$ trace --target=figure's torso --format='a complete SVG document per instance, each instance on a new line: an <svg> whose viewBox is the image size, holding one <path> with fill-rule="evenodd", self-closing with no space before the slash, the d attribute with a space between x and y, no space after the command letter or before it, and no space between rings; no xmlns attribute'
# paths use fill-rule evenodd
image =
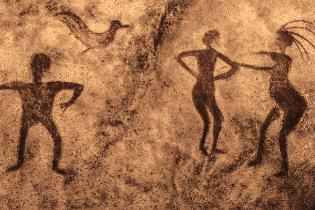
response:
<svg viewBox="0 0 315 210"><path fill-rule="evenodd" d="M270 72L271 76L270 77L270 88L269 88L271 96L274 97L280 92L290 86L289 79L288 81L289 72L291 68L292 60L288 55L274 52L271 57L274 62L274 66L272 70Z"/></svg>
<svg viewBox="0 0 315 210"><path fill-rule="evenodd" d="M213 81L214 69L216 62L217 56L217 52L214 50L206 49L208 50L200 50L196 56L198 65L199 75L198 81L202 83L207 83L205 84L213 85Z"/></svg>
<svg viewBox="0 0 315 210"><path fill-rule="evenodd" d="M56 95L56 91L48 87L47 82L45 85L45 83L41 85L30 84L26 84L24 89L19 90L20 97L21 95L23 114L22 112L23 117L24 117L35 122L41 122L47 118L51 118L53 105L55 96Z"/></svg>
<svg viewBox="0 0 315 210"><path fill-rule="evenodd" d="M271 57L275 64L273 70L269 73L271 73L271 76L270 81L273 82L279 81L279 82L283 81L283 82L288 80L288 75L291 68L292 59L287 55L286 54L274 53L273 53L272 57Z"/></svg>

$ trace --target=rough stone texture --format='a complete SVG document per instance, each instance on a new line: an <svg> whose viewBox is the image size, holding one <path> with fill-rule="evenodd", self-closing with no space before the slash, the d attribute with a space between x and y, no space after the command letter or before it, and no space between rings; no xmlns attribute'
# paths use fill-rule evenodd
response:
<svg viewBox="0 0 315 210"><path fill-rule="evenodd" d="M0 209L200 209L315 209L315 126L314 101L315 70L314 50L308 47L311 57L310 62L303 62L294 46L288 52L294 60L289 79L307 100L309 107L302 121L288 139L290 170L288 178L275 178L270 175L280 167L280 157L277 139L280 121L274 124L268 132L266 151L262 165L252 168L246 166L256 150L260 125L274 103L268 93L268 74L244 69L226 81L216 82L216 96L225 118L219 145L228 153L217 157L216 161L210 161L199 153L198 146L202 123L192 104L191 91L194 81L177 63L174 57L184 50L204 48L201 41L204 32L212 28L221 32L221 42L217 49L235 60L258 63L250 52L272 49L275 31L284 23L299 18L314 20L315 3L311 0L298 1L294 0L238 0L232 1L224 0L122 0L102 1L98 0L56 1L57 8L69 8L81 17L94 32L102 32L108 28L110 20L118 19L131 25L130 29L119 31L113 43L107 47L95 49L82 54L85 47L72 35L67 27L55 18L47 5L54 5L53 1L27 0L1 0L0 5L0 68L1 82L21 81L31 82L30 59L35 52L43 52L51 56L53 63L51 72L45 75L45 81L61 80L75 82L84 85L84 92L75 104L63 113L58 104L68 100L71 95L70 91L62 91L55 100L54 117L63 139L63 153L61 165L76 172L75 178L70 183L62 176L52 172L51 167L53 143L47 131L41 126L33 126L27 139L26 160L22 170L6 174L5 169L16 161L16 151L21 111L19 95L13 91L0 91L0 122ZM212 135L208 136L207 145L211 144ZM194 60L189 63L195 65Z"/></svg>

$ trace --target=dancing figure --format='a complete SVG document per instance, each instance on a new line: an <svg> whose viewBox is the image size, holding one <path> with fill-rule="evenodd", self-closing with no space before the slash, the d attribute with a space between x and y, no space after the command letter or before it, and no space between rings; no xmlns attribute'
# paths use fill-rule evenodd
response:
<svg viewBox="0 0 315 210"><path fill-rule="evenodd" d="M209 155L205 147L205 142L209 129L210 120L208 111L212 114L213 118L213 140L211 152L211 157L215 157L215 153L223 153L223 151L217 148L217 143L221 129L222 129L223 117L222 113L217 104L215 97L215 88L214 81L226 79L233 75L238 69L237 64L221 53L212 47L212 44L218 40L220 36L219 32L215 30L210 30L204 34L203 41L207 49L182 52L177 56L177 60L179 64L193 76L197 79L197 81L192 91L192 97L194 105L197 111L200 115L203 121L204 126L202 134L200 139L199 150L205 155ZM214 76L215 65L218 58L223 61L231 67L227 72ZM196 58L198 63L198 67L199 73L195 73L181 58L192 56Z"/></svg>
<svg viewBox="0 0 315 210"><path fill-rule="evenodd" d="M67 174L65 170L59 167L59 163L62 151L61 138L52 116L52 110L56 94L61 91L67 89L74 90L74 93L71 99L67 102L60 105L65 110L74 103L83 91L83 86L79 84L67 82L56 81L44 83L42 81L43 73L49 71L51 64L50 58L44 54L40 53L32 56L31 68L33 76L33 83L13 82L0 85L0 90L10 89L18 91L22 101L22 116L19 136L18 153L17 163L11 167L8 168L7 171L15 171L21 168L24 162L25 145L29 129L34 125L40 123L47 129L54 141L54 154L52 168L55 172L63 175Z"/></svg>
<svg viewBox="0 0 315 210"><path fill-rule="evenodd" d="M297 46L303 60L304 60L303 52L309 60L309 55L302 42L303 40L315 49L314 44L302 34L295 31L298 30L313 34L315 33L305 26L313 23L303 20L294 20L283 25L277 32L276 45L280 51L276 52L262 51L257 54L268 56L271 58L274 64L273 66L266 66L262 67L248 64L238 64L241 66L257 70L269 72L270 76L270 89L269 87L270 96L276 101L276 106L271 109L260 129L260 135L256 158L249 162L250 167L256 165L262 162L262 158L267 130L271 123L280 117L280 111L282 111L284 115L278 139L279 143L282 160L281 169L274 176L282 176L287 175L289 166L288 164L287 143L287 137L294 129L300 121L307 108L307 104L305 99L294 87L289 80L289 73L291 69L292 59L289 55L286 54L286 49L294 44ZM304 26L295 26L300 23Z"/></svg>

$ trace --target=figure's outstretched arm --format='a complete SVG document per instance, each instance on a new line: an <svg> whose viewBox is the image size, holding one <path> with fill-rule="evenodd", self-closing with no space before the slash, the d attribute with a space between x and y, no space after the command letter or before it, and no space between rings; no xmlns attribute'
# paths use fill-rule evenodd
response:
<svg viewBox="0 0 315 210"><path fill-rule="evenodd" d="M230 77L234 74L236 73L236 72L239 68L236 62L234 62L224 55L220 53L218 53L218 57L226 63L231 66L230 70L224 73L218 75L213 78L215 80L221 80L226 79Z"/></svg>
<svg viewBox="0 0 315 210"><path fill-rule="evenodd" d="M260 66L252 65L248 64L238 63L238 65L244 67L256 70L263 71L269 71L273 69L273 67L271 66Z"/></svg>
<svg viewBox="0 0 315 210"><path fill-rule="evenodd" d="M184 52L183 52L176 56L176 59L179 64L193 76L196 78L199 76L182 60L182 58L190 56L197 56L198 52L199 51L186 51Z"/></svg>
<svg viewBox="0 0 315 210"><path fill-rule="evenodd" d="M273 69L275 67L271 66L259 66L247 64L241 63L236 63L240 66L256 70L263 71L268 71ZM275 55L275 52L263 51L259 51L254 54L262 55L266 55L271 57Z"/></svg>
<svg viewBox="0 0 315 210"><path fill-rule="evenodd" d="M8 83L0 85L0 90L10 89L12 90L16 90L21 89L21 83L19 82L12 82Z"/></svg>
<svg viewBox="0 0 315 210"><path fill-rule="evenodd" d="M270 56L274 55L274 52L264 51L259 51L254 53L255 54L262 55L266 55Z"/></svg>

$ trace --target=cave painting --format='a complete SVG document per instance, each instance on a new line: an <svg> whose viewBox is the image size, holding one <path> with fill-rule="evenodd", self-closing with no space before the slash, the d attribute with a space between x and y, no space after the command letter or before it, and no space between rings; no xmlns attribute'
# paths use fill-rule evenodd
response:
<svg viewBox="0 0 315 210"><path fill-rule="evenodd" d="M284 115L278 139L279 143L282 160L281 169L274 176L283 176L288 174L288 170L287 137L294 129L300 121L307 108L307 104L305 99L294 87L289 80L289 73L291 69L292 59L286 52L287 48L295 44L301 55L302 59L304 58L303 53L309 60L309 55L302 42L304 41L315 49L314 44L300 32L305 31L314 35L314 33L306 26L312 24L311 22L304 20L294 20L282 26L277 32L277 36L275 44L278 48L278 52L264 51L258 52L258 54L271 57L274 65L266 66L259 66L244 64L238 64L241 66L257 70L269 72L270 76L270 85L269 90L271 98L277 103L270 111L262 125L260 131L260 135L256 158L248 163L251 167L262 162L262 158L264 147L264 142L266 137L266 133L268 128L272 122L280 117L280 111L282 111ZM301 30L298 32L295 30Z"/></svg>
<svg viewBox="0 0 315 210"><path fill-rule="evenodd" d="M70 30L73 35L83 44L88 48L82 52L84 53L92 49L94 49L98 47L105 47L112 43L114 41L117 30L130 27L129 25L123 24L118 20L112 20L109 28L106 32L98 33L92 32L79 16L72 12L68 11L65 11L57 13L56 12L55 17L59 20L66 24L66 25Z"/></svg>
<svg viewBox="0 0 315 210"><path fill-rule="evenodd" d="M22 113L18 147L18 156L16 164L8 168L7 171L15 171L21 168L24 162L25 145L29 129L34 125L41 123L48 131L54 142L54 153L52 165L52 169L59 174L66 175L67 171L59 167L59 163L62 151L62 139L59 133L56 125L53 119L52 112L55 97L57 93L63 90L73 90L74 93L71 99L67 102L60 104L61 108L65 110L70 106L74 104L83 91L83 86L79 84L67 82L56 81L44 83L42 79L44 73L50 71L51 62L50 58L46 55L42 53L39 53L32 56L31 67L33 79L33 83L13 82L0 85L0 90L13 90L18 91L22 102Z"/></svg>
<svg viewBox="0 0 315 210"><path fill-rule="evenodd" d="M199 148L202 153L206 155L208 154L205 144L206 138L209 131L209 125L210 121L208 112L211 112L213 119L213 140L211 152L210 157L214 158L216 153L224 153L223 150L217 148L217 144L220 132L222 128L223 116L216 102L215 93L215 86L214 81L219 80L223 80L228 78L234 74L238 69L237 64L221 53L212 47L212 44L218 40L220 36L219 32L215 30L210 30L204 34L203 41L206 47L206 49L187 51L180 53L177 57L178 63L194 77L195 77L197 81L192 91L192 97L194 105L197 111L200 115L203 121L203 131L200 140ZM214 76L215 65L218 58L223 61L231 67L229 71L225 72L225 73ZM198 74L194 71L184 62L182 58L187 57L192 56L196 58L198 63Z"/></svg>
<svg viewBox="0 0 315 210"><path fill-rule="evenodd" d="M215 157L215 153L223 153L223 151L217 148L217 144L223 121L223 116L215 100L215 88L214 81L219 80L226 79L233 75L241 67L264 71L270 73L270 96L277 103L270 111L262 125L260 131L260 135L256 158L249 162L249 166L253 166L262 162L262 158L267 130L271 123L280 117L280 110L284 114L278 140L282 159L281 169L274 176L284 176L288 174L289 167L287 149L287 137L294 129L300 121L307 108L307 103L305 99L294 87L290 82L288 78L292 62L292 58L286 54L286 49L295 44L303 60L305 58L310 59L309 54L303 44L304 41L315 49L315 45L301 33L305 32L309 34L315 35L307 26L313 24L305 20L295 20L287 23L278 30L275 44L278 48L279 52L262 51L255 54L269 56L273 62L273 65L267 66L259 66L246 64L233 61L213 48L212 44L218 39L220 34L215 30L207 31L204 36L203 42L208 48L204 50L187 51L180 53L176 58L179 64L193 76L197 79L192 92L194 106L202 118L204 126L200 141L199 148L202 153L206 155L208 154L204 145L209 129L210 120L209 119L208 110L213 114L213 139L212 148L210 156L211 158ZM231 67L228 72L214 76L215 65L218 57ZM193 70L181 59L188 56L192 56L197 58L198 66L198 74Z"/></svg>

